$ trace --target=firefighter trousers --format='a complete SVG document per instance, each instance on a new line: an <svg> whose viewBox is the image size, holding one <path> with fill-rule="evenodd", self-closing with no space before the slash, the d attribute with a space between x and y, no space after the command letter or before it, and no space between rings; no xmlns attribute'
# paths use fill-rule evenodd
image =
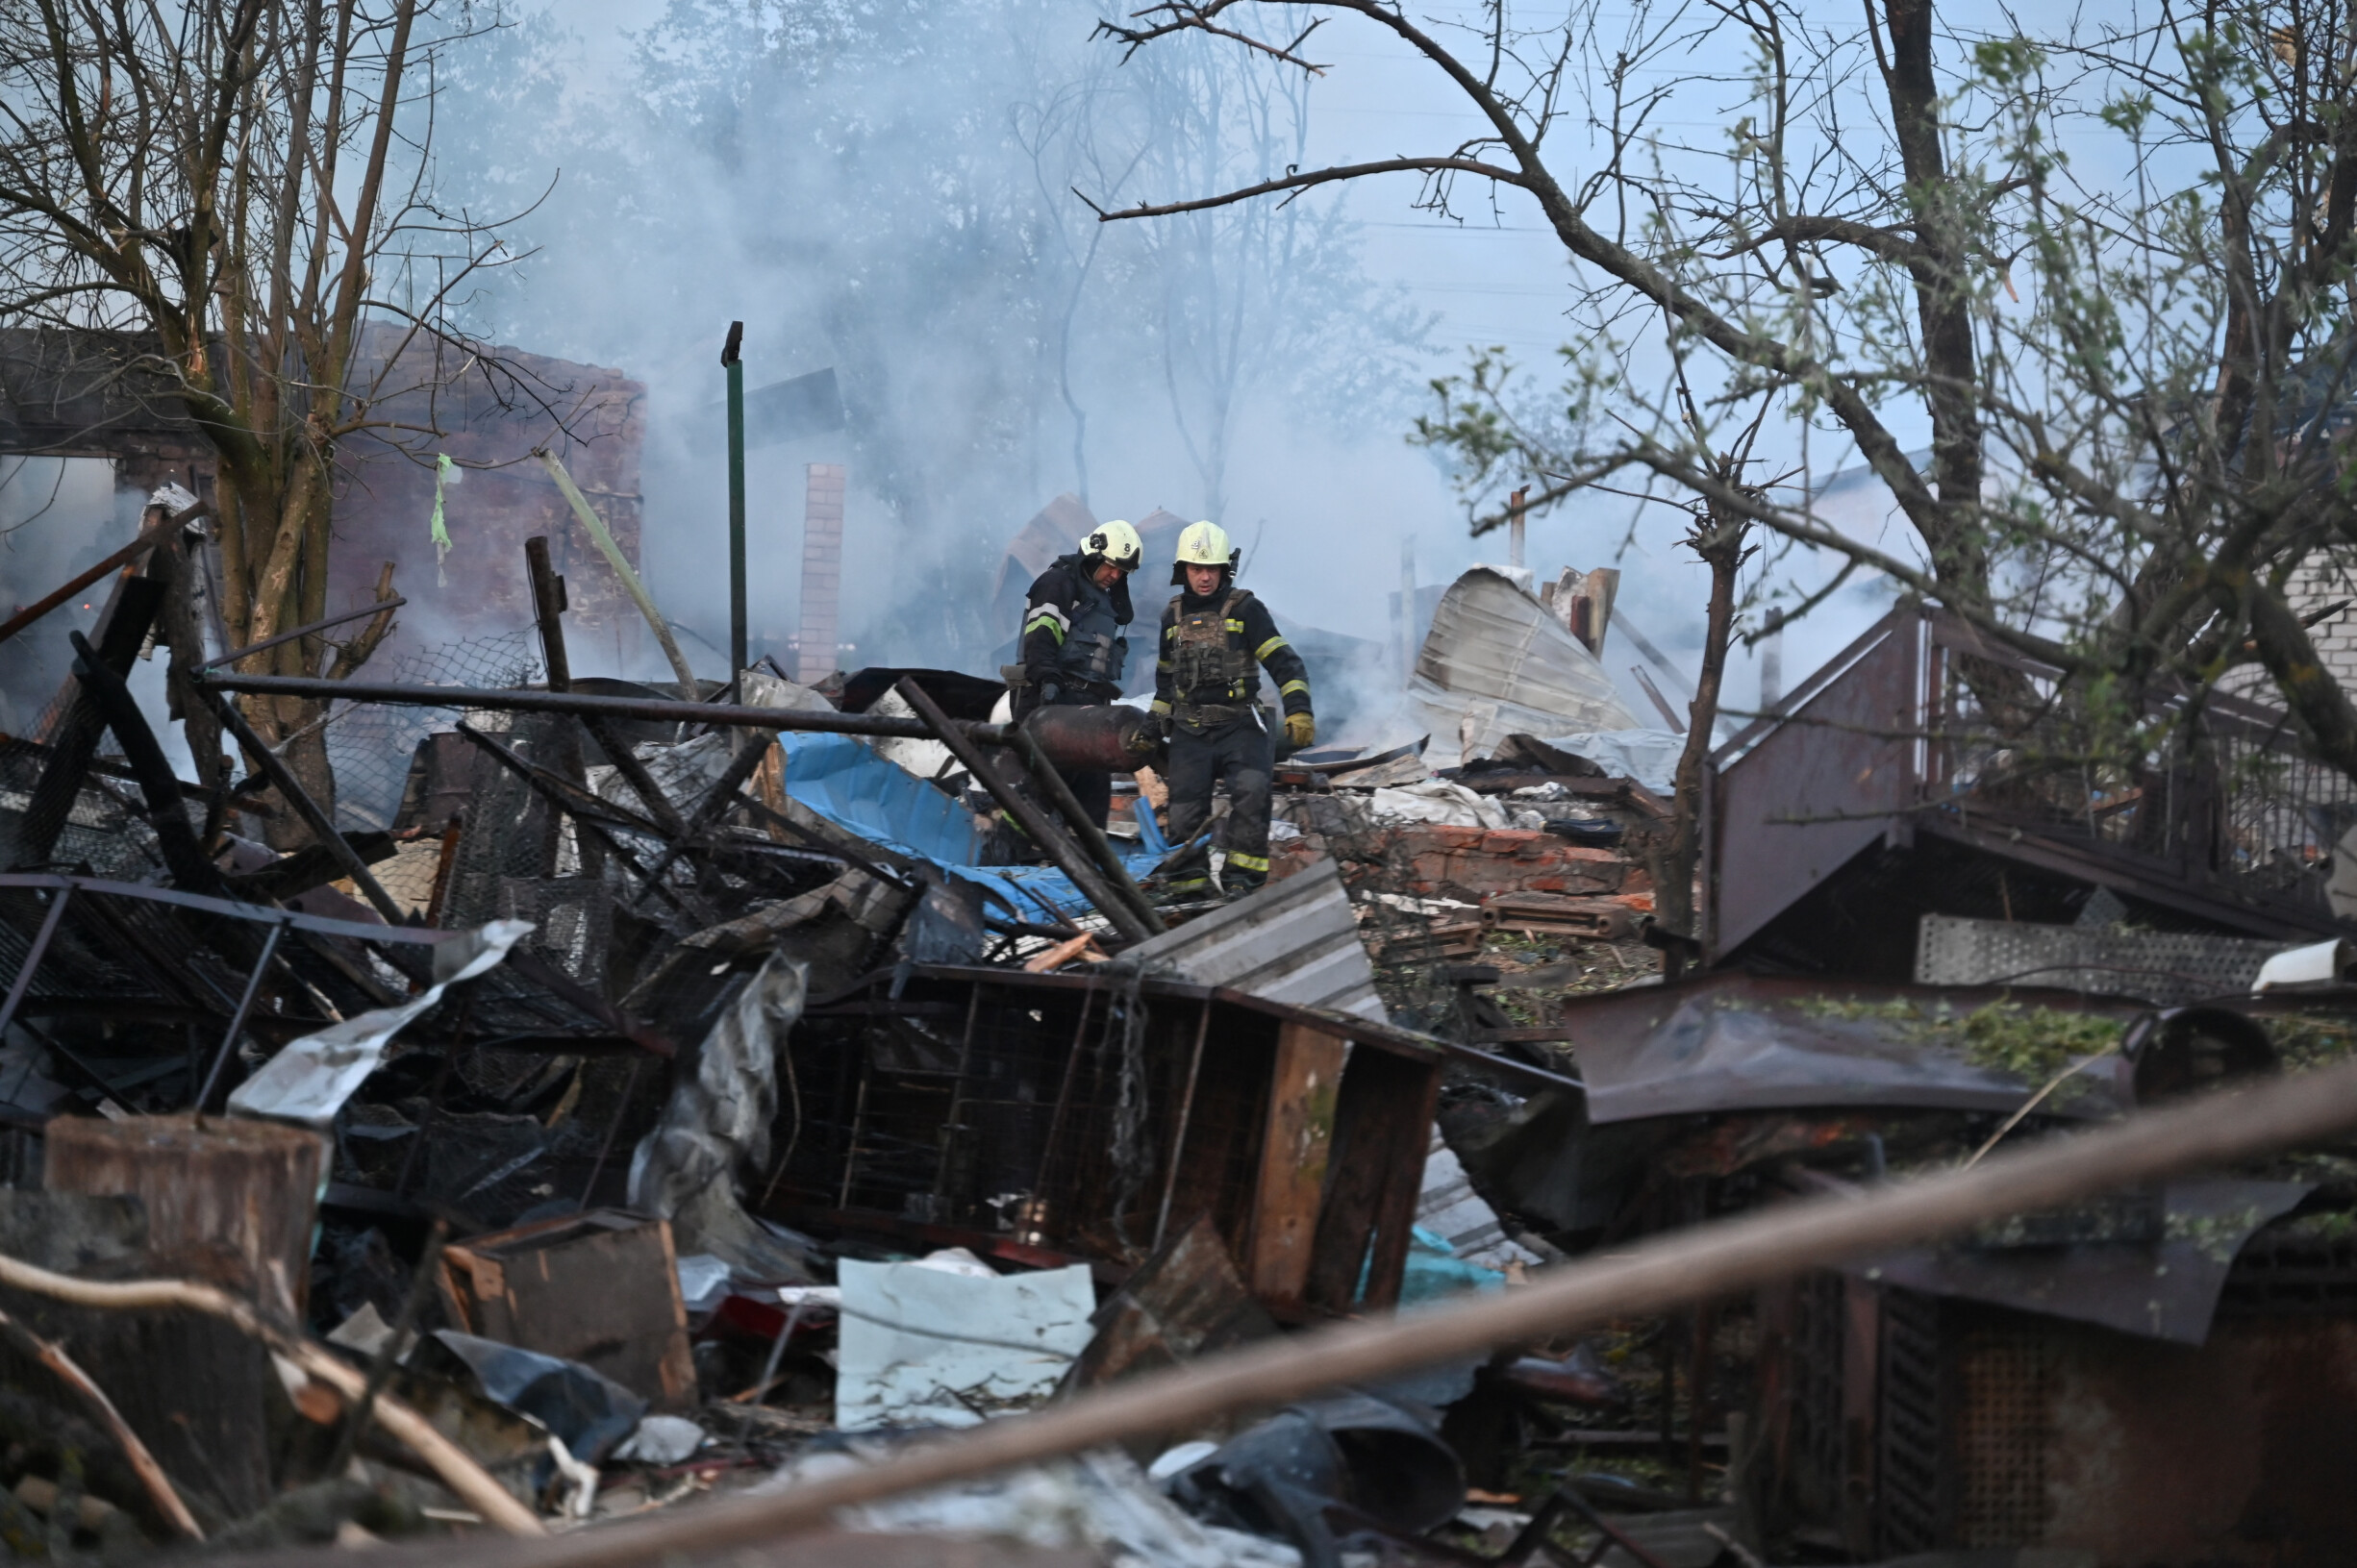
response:
<svg viewBox="0 0 2357 1568"><path fill-rule="evenodd" d="M1230 799L1229 811L1215 833L1214 840L1227 855L1221 880L1229 889L1259 887L1267 878L1273 759L1272 736L1247 717L1197 734L1182 725L1173 728L1165 777L1169 792L1166 836L1175 844L1194 837L1210 815L1216 784L1225 782ZM1171 865L1169 886L1174 892L1208 884L1210 870L1208 848L1200 845Z"/></svg>

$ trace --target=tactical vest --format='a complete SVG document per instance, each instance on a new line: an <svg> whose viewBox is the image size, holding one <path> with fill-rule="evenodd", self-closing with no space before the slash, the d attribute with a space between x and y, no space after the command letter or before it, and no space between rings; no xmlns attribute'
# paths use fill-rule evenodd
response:
<svg viewBox="0 0 2357 1568"><path fill-rule="evenodd" d="M1178 700L1188 703L1249 703L1258 691L1257 664L1245 641L1240 607L1251 597L1248 590L1233 589L1216 605L1191 613L1184 612L1184 595L1177 602L1181 609L1172 627L1168 656L1172 668L1172 689Z"/></svg>
<svg viewBox="0 0 2357 1568"><path fill-rule="evenodd" d="M1122 635L1112 595L1077 570L1078 597L1057 659L1056 669L1067 680L1117 687L1121 684L1128 648L1127 638Z"/></svg>

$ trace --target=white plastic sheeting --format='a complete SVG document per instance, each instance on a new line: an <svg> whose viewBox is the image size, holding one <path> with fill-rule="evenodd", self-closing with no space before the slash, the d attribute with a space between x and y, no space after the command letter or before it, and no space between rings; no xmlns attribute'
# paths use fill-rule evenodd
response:
<svg viewBox="0 0 2357 1568"><path fill-rule="evenodd" d="M1389 823L1432 823L1442 825L1504 829L1513 825L1506 809L1495 800L1450 781L1434 779L1404 786L1376 788L1369 807L1376 820Z"/></svg>
<svg viewBox="0 0 2357 1568"><path fill-rule="evenodd" d="M1426 760L1436 766L1447 766L1467 756L1487 756L1511 734L1546 734L1638 728L1641 722L1621 702L1603 664L1529 593L1496 569L1477 565L1461 576L1442 595L1409 684L1408 697L1433 739Z"/></svg>
<svg viewBox="0 0 2357 1568"><path fill-rule="evenodd" d="M435 983L403 1004L359 1014L289 1043L228 1097L228 1110L234 1115L268 1118L325 1128L359 1086L380 1065L390 1040L401 1029L438 1005L447 987L486 973L504 959L511 948L536 928L529 921L498 920L434 947Z"/></svg>
<svg viewBox="0 0 2357 1568"><path fill-rule="evenodd" d="M1632 779L1665 799L1674 792L1674 775L1688 737L1664 728L1578 732L1559 734L1532 732L1543 743L1599 764L1608 775Z"/></svg>
<svg viewBox="0 0 2357 1568"><path fill-rule="evenodd" d="M918 1424L970 1426L1002 1409L1018 1408L1049 1395L1093 1334L1094 1288L1087 1265L1001 1277L970 1257L952 1254L906 1263L838 1262L840 1323L838 1356L837 1426L845 1431Z"/></svg>

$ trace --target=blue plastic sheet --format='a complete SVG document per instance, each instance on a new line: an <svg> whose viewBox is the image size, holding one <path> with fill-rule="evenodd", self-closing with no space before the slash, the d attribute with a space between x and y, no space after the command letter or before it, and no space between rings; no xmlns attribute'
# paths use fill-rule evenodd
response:
<svg viewBox="0 0 2357 1568"><path fill-rule="evenodd" d="M1398 1305L1401 1310L1443 1302L1464 1291L1483 1292L1503 1290L1507 1278L1500 1272L1459 1258L1447 1239L1423 1226L1415 1225L1407 1256ZM1371 1258L1363 1265L1357 1296L1363 1302L1371 1271Z"/></svg>
<svg viewBox="0 0 2357 1568"><path fill-rule="evenodd" d="M974 815L938 787L877 755L866 743L849 735L788 731L779 735L786 794L831 822L900 855L928 861L998 894L1020 918L1044 920L1086 911L1089 903L1065 874L1051 866L979 866L982 838ZM1115 839L1114 846L1135 878L1143 876L1168 850L1149 807L1141 799L1137 808L1141 838L1134 849Z"/></svg>

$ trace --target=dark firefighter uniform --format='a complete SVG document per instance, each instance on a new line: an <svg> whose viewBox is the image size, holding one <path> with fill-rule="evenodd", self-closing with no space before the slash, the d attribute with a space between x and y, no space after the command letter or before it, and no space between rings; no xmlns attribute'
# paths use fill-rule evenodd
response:
<svg viewBox="0 0 2357 1568"><path fill-rule="evenodd" d="M1058 559L1031 585L1018 647L1022 678L1015 692L1014 710L1017 722L1043 706L1102 706L1119 696L1128 648L1124 630L1134 615L1126 577L1142 557L1142 545L1129 524L1116 519L1090 533L1077 552ZM1105 825L1111 799L1112 774L1103 770L1060 771L1078 801L1101 829ZM1122 569L1112 589L1099 586L1092 577L1106 560Z"/></svg>
<svg viewBox="0 0 2357 1568"><path fill-rule="evenodd" d="M1306 663L1279 633L1267 610L1248 591L1234 587L1230 577L1210 599L1183 591L1171 600L1162 615L1154 713L1166 715L1170 749L1165 777L1169 789L1166 837L1178 845L1195 836L1210 814L1216 783L1225 780L1230 809L1216 837L1227 856L1221 879L1229 891L1250 891L1266 882L1274 746L1259 703L1261 666L1274 680L1287 717L1312 711ZM1167 889L1176 894L1209 886L1208 850L1200 845L1169 866Z"/></svg>

